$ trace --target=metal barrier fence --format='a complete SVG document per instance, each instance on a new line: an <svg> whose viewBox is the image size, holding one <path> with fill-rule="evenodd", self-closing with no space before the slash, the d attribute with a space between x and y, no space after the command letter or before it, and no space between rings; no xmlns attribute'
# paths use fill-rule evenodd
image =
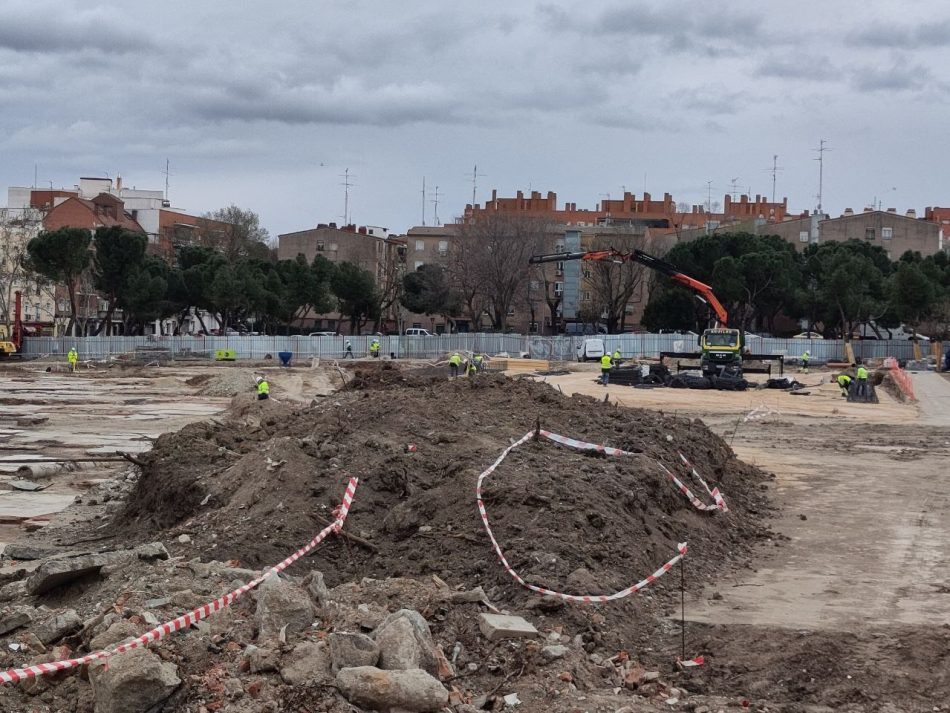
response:
<svg viewBox="0 0 950 713"><path fill-rule="evenodd" d="M261 359L268 355L275 359L280 352L292 352L296 358L346 358L346 342L351 343L353 357L367 357L373 336L351 336L312 337L301 336L253 336L199 337L195 336L29 337L24 339L23 354L27 356L63 356L74 346L82 359L98 359L141 351L165 350L170 357L213 358L215 350L234 349L237 359ZM507 334L466 333L434 336L379 336L382 356L393 354L396 358L439 358L454 350L484 353L490 355L506 353L510 356L566 361L573 360L585 336L548 337ZM601 336L608 351L620 350L623 357L658 357L661 351L690 351L698 349L695 336L668 334L623 334ZM760 338L748 335L747 346L753 353L780 354L794 360L808 349L813 363L844 360L844 342L840 340L812 340ZM851 343L857 358L880 359L890 356L904 361L914 357L913 343L906 340L859 340ZM921 345L925 355L931 351L929 345Z"/></svg>

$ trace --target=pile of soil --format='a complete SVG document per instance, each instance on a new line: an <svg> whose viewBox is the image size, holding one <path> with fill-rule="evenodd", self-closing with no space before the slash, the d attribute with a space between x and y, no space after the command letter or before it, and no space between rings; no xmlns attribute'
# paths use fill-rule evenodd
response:
<svg viewBox="0 0 950 713"><path fill-rule="evenodd" d="M186 380L187 385L196 387L199 395L215 397L232 397L238 394L254 391L255 383L255 372L247 369L231 368L222 370L214 374L200 374L193 376Z"/></svg>
<svg viewBox="0 0 950 713"><path fill-rule="evenodd" d="M675 554L677 542L689 541L692 576L720 575L732 564L747 564L750 546L770 533L764 525L766 474L736 459L729 447L700 421L637 410L620 409L588 397L565 397L547 385L490 374L450 381L424 376L420 385L386 363L360 368L347 391L299 410L280 404L235 399L235 421L197 424L160 438L144 459L144 472L115 525L123 538L152 541L162 530L191 535L192 547L181 554L237 560L253 568L276 563L325 526L351 475L361 478L346 530L372 543L365 546L337 540L317 549L309 564L325 573L330 585L363 578L436 574L452 584L485 587L495 599L538 598L519 587L497 562L477 513L474 496L475 478L514 440L533 428L536 421L555 432L640 453L645 457L611 458L583 454L549 443L529 443L514 451L486 483L485 496L494 530L512 565L530 581L571 593L607 593L641 579ZM712 484L721 485L731 512L699 513L677 490L651 459L661 462L689 482L676 453L681 450Z"/></svg>

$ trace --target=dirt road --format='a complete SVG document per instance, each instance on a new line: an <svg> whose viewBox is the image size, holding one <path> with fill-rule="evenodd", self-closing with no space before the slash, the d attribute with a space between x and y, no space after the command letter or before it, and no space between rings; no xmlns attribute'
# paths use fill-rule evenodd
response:
<svg viewBox="0 0 950 713"><path fill-rule="evenodd" d="M950 384L937 374L915 374L920 406L899 403L880 390L881 404L872 405L844 402L827 374L802 375L802 381L817 385L808 397L763 390L740 393L600 386L591 382L593 374L583 373L546 379L566 392L604 394L623 404L699 415L732 444L739 457L776 474L774 493L782 510L774 528L786 538L775 541L774 552L766 552L758 567L730 586L720 586L717 592L694 590L687 615L695 621L753 624L790 628L848 629L856 625L922 624L950 620L950 574L947 569L950 546L950 498L940 481L950 449L950 429L930 424L950 425ZM765 416L744 422L741 413Z"/></svg>

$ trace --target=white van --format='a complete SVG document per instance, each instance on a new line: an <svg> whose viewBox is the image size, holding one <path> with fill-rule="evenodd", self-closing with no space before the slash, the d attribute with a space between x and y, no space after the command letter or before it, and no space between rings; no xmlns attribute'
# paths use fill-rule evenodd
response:
<svg viewBox="0 0 950 713"><path fill-rule="evenodd" d="M605 345L603 339L593 338L587 338L582 341L576 349L577 360L581 362L585 362L589 360L595 360L599 361L605 354Z"/></svg>
<svg viewBox="0 0 950 713"><path fill-rule="evenodd" d="M421 328L409 328L405 330L405 336L434 336L432 333L425 329Z"/></svg>

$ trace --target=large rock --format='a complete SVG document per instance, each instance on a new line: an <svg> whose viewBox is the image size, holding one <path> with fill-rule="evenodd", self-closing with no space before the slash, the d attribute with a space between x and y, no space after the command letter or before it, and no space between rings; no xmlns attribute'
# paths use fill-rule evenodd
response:
<svg viewBox="0 0 950 713"><path fill-rule="evenodd" d="M435 650L435 645L426 620L418 612L408 609L402 609L386 617L373 634L379 649L379 667L388 670L422 669L436 677L439 672L439 663Z"/></svg>
<svg viewBox="0 0 950 713"><path fill-rule="evenodd" d="M256 612L256 623L259 637L264 639L276 636L286 624L288 633L306 631L314 622L314 608L309 596L303 589L275 576L262 583L259 589Z"/></svg>
<svg viewBox="0 0 950 713"><path fill-rule="evenodd" d="M27 595L26 584L26 580L19 580L0 586L0 602L16 600L21 599Z"/></svg>
<svg viewBox="0 0 950 713"><path fill-rule="evenodd" d="M88 575L97 573L106 565L115 562L115 558L97 554L90 554L77 557L53 559L44 561L27 580L26 587L28 594L35 595L42 594L64 584Z"/></svg>
<svg viewBox="0 0 950 713"><path fill-rule="evenodd" d="M319 606L323 606L329 598L329 591L325 583L323 573L317 570L312 570L305 578L303 582L314 602Z"/></svg>
<svg viewBox="0 0 950 713"><path fill-rule="evenodd" d="M126 653L112 657L105 662L97 662L90 666L90 676L95 704L95 713L130 713L134 711L147 711L166 700L181 683L174 664L165 662L146 649L135 649Z"/></svg>
<svg viewBox="0 0 950 713"><path fill-rule="evenodd" d="M299 644L290 652L284 655L280 668L280 674L285 683L293 685L327 684L330 680L331 661L327 645L323 642L306 641Z"/></svg>
<svg viewBox="0 0 950 713"><path fill-rule="evenodd" d="M57 549L52 547L46 547L24 543L11 543L6 545L3 552L4 557L8 559L21 561L28 560L38 560L53 556L57 553Z"/></svg>
<svg viewBox="0 0 950 713"><path fill-rule="evenodd" d="M44 619L32 627L32 631L43 644L50 644L81 628L83 622L77 612L71 609L67 609Z"/></svg>
<svg viewBox="0 0 950 713"><path fill-rule="evenodd" d="M398 709L405 711L418 712L438 711L448 704L448 692L439 681L421 669L398 671L386 671L373 667L344 668L336 675L336 685L341 692L351 703L366 708L383 711Z"/></svg>
<svg viewBox="0 0 950 713"><path fill-rule="evenodd" d="M36 616L37 611L33 607L27 606L16 606L0 610L0 635L4 635L8 633L24 626L32 622Z"/></svg>
<svg viewBox="0 0 950 713"><path fill-rule="evenodd" d="M377 644L370 637L360 633L334 632L329 635L328 640L333 673L345 668L369 666L376 666L380 654Z"/></svg>
<svg viewBox="0 0 950 713"><path fill-rule="evenodd" d="M89 643L90 649L94 651L102 650L110 648L131 639L137 638L141 633L138 626L137 626L127 619L121 619L111 624L105 631L96 635Z"/></svg>

